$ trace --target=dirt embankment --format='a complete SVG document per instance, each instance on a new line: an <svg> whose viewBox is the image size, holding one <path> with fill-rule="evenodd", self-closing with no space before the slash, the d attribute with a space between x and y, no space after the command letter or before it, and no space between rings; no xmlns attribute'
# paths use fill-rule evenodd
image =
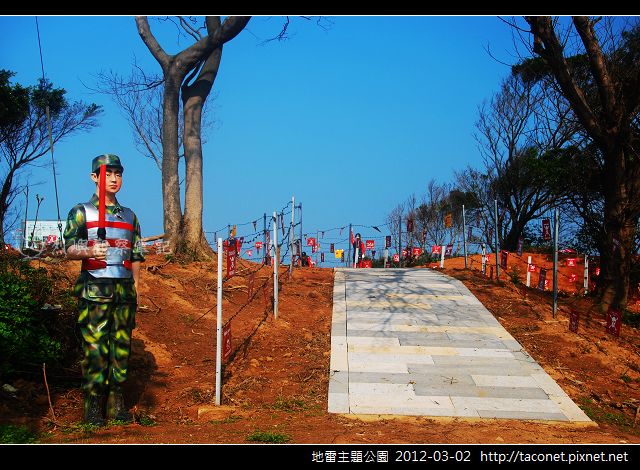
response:
<svg viewBox="0 0 640 470"><path fill-rule="evenodd" d="M225 368L221 407L215 408L215 308L216 298L215 263L167 264L161 256L149 255L142 274L141 305L134 334L127 401L142 422L129 425L113 425L97 430L78 425L81 419L81 397L78 366L70 369L65 377L49 378L57 425L49 420L46 392L39 379L16 381L16 396L0 396L0 421L26 424L40 431L40 442L179 443L247 443L249 439L311 443L640 443L640 423L634 424L640 402L639 331L624 325L620 339L604 333L604 317L596 311L589 298L562 297L558 318L551 318L550 294L505 282L500 286L474 270L463 270L461 260L447 260L445 273L461 279L507 329L587 413L599 425L595 427L508 420L433 419L429 418L349 417L327 413L333 281L333 270L318 268L296 269L291 280L282 269L278 320L269 307L273 288L272 269L241 262L238 275L226 282L223 303L224 321L231 319L232 355ZM569 302L584 312L578 333L570 333L567 327ZM66 262L54 268L67 272L70 282L79 268L78 263ZM249 275L254 270L254 298L248 303Z"/></svg>

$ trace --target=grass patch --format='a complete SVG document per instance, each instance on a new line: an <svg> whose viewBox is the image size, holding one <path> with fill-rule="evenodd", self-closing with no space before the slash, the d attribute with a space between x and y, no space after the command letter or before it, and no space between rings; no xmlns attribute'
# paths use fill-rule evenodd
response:
<svg viewBox="0 0 640 470"><path fill-rule="evenodd" d="M286 443L290 441L290 437L287 435L282 433L266 432L257 430L247 436L246 440L250 442L273 443L277 444L280 443Z"/></svg>
<svg viewBox="0 0 640 470"><path fill-rule="evenodd" d="M211 425L212 424L216 424L214 425L221 424L231 424L236 422L242 419L242 417L237 415L232 415L220 420L213 420L209 421Z"/></svg>
<svg viewBox="0 0 640 470"><path fill-rule="evenodd" d="M18 444L33 443L37 442L37 435L24 426L18 425L4 424L0 426L0 444Z"/></svg>
<svg viewBox="0 0 640 470"><path fill-rule="evenodd" d="M610 424L621 428L625 431L634 434L640 434L640 428L633 428L633 418L627 416L623 413L604 410L597 405L591 398L582 398L578 401L580 402L580 407L590 419L598 423Z"/></svg>
<svg viewBox="0 0 640 470"><path fill-rule="evenodd" d="M63 428L62 432L66 434L78 432L81 432L86 435L90 435L101 428L99 426L88 423L80 422L79 423L73 424Z"/></svg>
<svg viewBox="0 0 640 470"><path fill-rule="evenodd" d="M187 392L187 396L196 404L201 404L210 403L214 399L215 395L212 390L204 390L197 388L192 388Z"/></svg>
<svg viewBox="0 0 640 470"><path fill-rule="evenodd" d="M140 425L145 426L155 426L156 422L148 415L141 415L138 421Z"/></svg>
<svg viewBox="0 0 640 470"><path fill-rule="evenodd" d="M110 426L121 426L128 425L133 423L133 421L126 421L115 419L111 419L113 420L109 420L107 424Z"/></svg>
<svg viewBox="0 0 640 470"><path fill-rule="evenodd" d="M306 410L310 407L301 399L296 398L292 398L286 399L282 397L278 397L277 401L271 406L275 409L287 412L297 412Z"/></svg>

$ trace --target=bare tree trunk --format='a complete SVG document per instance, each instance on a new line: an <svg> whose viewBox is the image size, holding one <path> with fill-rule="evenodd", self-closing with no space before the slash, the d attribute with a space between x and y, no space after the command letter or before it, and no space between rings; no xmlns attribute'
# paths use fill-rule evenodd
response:
<svg viewBox="0 0 640 470"><path fill-rule="evenodd" d="M163 130L162 143L163 147L162 170L162 188L165 241L172 247L176 247L180 237L182 213L181 208L178 166L179 162L178 131L179 92L182 79L173 71L165 74L163 106Z"/></svg>
<svg viewBox="0 0 640 470"><path fill-rule="evenodd" d="M627 305L629 286L629 276L631 268L638 216L637 203L629 204L630 200L637 198L638 192L638 185L637 180L638 166L625 158L624 151L613 149L605 156L604 179L605 202L604 207L605 249L601 254L602 298L601 307L604 312L611 306L618 308L623 308Z"/></svg>
<svg viewBox="0 0 640 470"><path fill-rule="evenodd" d="M185 83L182 88L183 109L185 126L184 135L184 144L186 168L185 206L183 222L183 248L195 258L206 258L213 255L213 251L208 244L204 233L202 220L203 212L203 181L202 172L203 164L201 130L203 106L213 86L220 65L222 50L222 46L215 49L207 59L193 84L189 85Z"/></svg>
<svg viewBox="0 0 640 470"><path fill-rule="evenodd" d="M214 55L213 51L232 39L244 29L251 17L228 16L222 24L219 17L209 17L205 18L209 35L202 38L188 48L175 55L168 55L160 45L152 34L146 17L136 17L136 25L141 38L151 53L161 66L165 80L163 106L163 162L162 166L164 227L165 239L176 254L182 249L182 228L183 230L178 170L179 153L178 140L178 121L180 88L185 77L207 57ZM194 161L187 163L192 173L200 172L200 214L202 213L201 144L199 144L200 156L199 170L194 170ZM198 191L191 180L189 195L190 200L195 199L191 192ZM198 141L200 141L200 130L201 108L200 104L200 114L197 118L198 126L197 131ZM192 141L187 145L187 131L185 122L185 147L194 145ZM202 235L201 219L200 215L200 232Z"/></svg>

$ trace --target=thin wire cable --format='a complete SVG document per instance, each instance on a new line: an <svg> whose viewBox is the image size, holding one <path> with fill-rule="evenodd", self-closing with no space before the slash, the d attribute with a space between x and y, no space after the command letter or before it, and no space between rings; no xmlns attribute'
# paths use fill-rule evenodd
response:
<svg viewBox="0 0 640 470"><path fill-rule="evenodd" d="M54 184L56 199L58 226L60 236L58 242L62 244L63 233L62 232L62 223L60 213L60 209L58 192L56 171L55 169L54 148L52 134L52 128L49 107L47 103L46 110L50 147ZM44 87L46 78L44 68L39 25L37 15L35 19L37 31L38 43L42 74L42 81L41 86Z"/></svg>

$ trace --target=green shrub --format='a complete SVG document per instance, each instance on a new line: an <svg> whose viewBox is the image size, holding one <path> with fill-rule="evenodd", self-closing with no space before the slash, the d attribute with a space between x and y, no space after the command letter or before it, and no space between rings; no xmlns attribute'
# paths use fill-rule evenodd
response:
<svg viewBox="0 0 640 470"><path fill-rule="evenodd" d="M632 311L625 309L622 313L622 323L633 327L638 328L640 327L640 314L632 312Z"/></svg>
<svg viewBox="0 0 640 470"><path fill-rule="evenodd" d="M290 441L290 437L286 434L270 432L265 432L257 430L251 434L247 436L246 440L250 442L273 443L286 443Z"/></svg>
<svg viewBox="0 0 640 470"><path fill-rule="evenodd" d="M521 273L519 268L517 265L513 265L512 269L511 270L508 274L513 284L517 285L521 283L522 282Z"/></svg>
<svg viewBox="0 0 640 470"><path fill-rule="evenodd" d="M11 263L3 260L0 270L0 374L12 371L16 365L27 363L33 364L48 363L54 362L61 357L62 348L60 343L52 338L48 328L48 317L40 309L52 291L52 285L45 270L33 268L21 260Z"/></svg>
<svg viewBox="0 0 640 470"><path fill-rule="evenodd" d="M34 443L37 439L36 435L24 426L4 424L0 426L0 444L15 444Z"/></svg>

